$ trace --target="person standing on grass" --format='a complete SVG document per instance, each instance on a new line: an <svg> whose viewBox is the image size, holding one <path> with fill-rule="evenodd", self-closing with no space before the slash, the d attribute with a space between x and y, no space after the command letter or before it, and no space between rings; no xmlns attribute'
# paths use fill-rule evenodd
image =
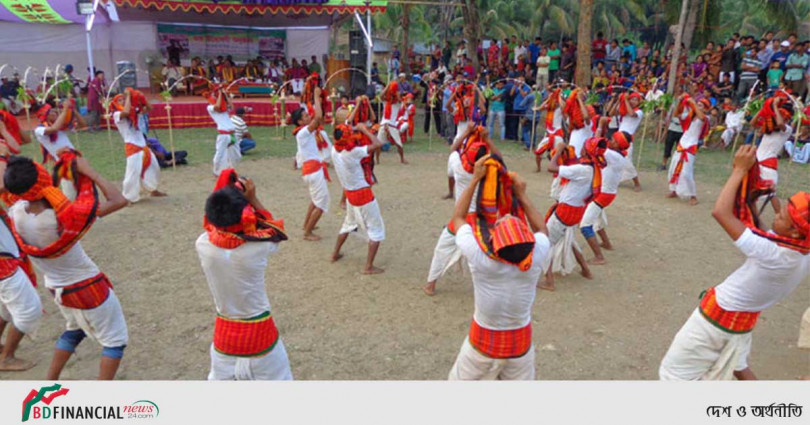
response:
<svg viewBox="0 0 810 425"><path fill-rule="evenodd" d="M230 118L229 112L233 107L229 97L224 91L222 87L217 87L208 99L210 104L207 107L207 111L216 124L218 134L215 144L215 154L213 158L213 174L218 177L223 169L234 169L241 159L240 149L234 134L236 128Z"/></svg>
<svg viewBox="0 0 810 425"><path fill-rule="evenodd" d="M94 77L89 83L87 87L87 110L89 114L88 123L90 131L100 131L101 117L105 112L101 101L106 95L107 89L103 71L98 70L93 73Z"/></svg>
<svg viewBox="0 0 810 425"><path fill-rule="evenodd" d="M239 177L232 168L221 172L213 193L206 200L204 222L205 232L196 239L195 247L215 304L217 313L213 341L210 348L211 365L207 380L293 380L286 350L275 323L267 293L265 278L269 256L277 252L279 243L287 240L282 220L275 220L257 197L255 184L252 180Z"/></svg>
<svg viewBox="0 0 810 425"><path fill-rule="evenodd" d="M562 89L556 88L551 93L547 99L539 106L538 111L545 111L545 136L540 142L535 150L536 172L541 172L542 157L555 146L558 138L564 138L563 123L563 114L562 107L564 104L562 97Z"/></svg>
<svg viewBox="0 0 810 425"><path fill-rule="evenodd" d="M314 114L310 115L305 107L300 107L292 113L292 122L296 127L293 132L297 145L297 158L301 159L302 177L309 187L310 201L303 225L304 235L304 240L311 241L318 241L322 238L312 232L323 214L328 211L330 197L327 184L330 180L326 164L319 150L316 135L323 121L321 88L316 86L314 90L314 97L313 104Z"/></svg>
<svg viewBox="0 0 810 425"><path fill-rule="evenodd" d="M676 155L671 158L668 176L670 193L666 196L672 198L679 197L683 199L689 199L689 205L695 206L698 202L694 173L695 160L699 141L703 139L708 132L707 113L711 107L710 103L706 98L696 102L687 94L682 94L678 100L678 107L675 113L679 118L684 132L677 145Z"/></svg>
<svg viewBox="0 0 810 425"><path fill-rule="evenodd" d="M141 186L145 189L154 197L166 196L166 194L157 190L160 177L160 168L157 158L147 145L143 134L138 127L139 115L146 112L150 109L149 103L141 92L128 88L123 95L116 95L111 102L112 117L125 144L126 164L125 176L122 185L122 192L130 203L139 202Z"/></svg>
<svg viewBox="0 0 810 425"><path fill-rule="evenodd" d="M371 187L374 183L373 176L368 176L364 169L363 160L372 156L374 152L382 148L382 143L377 137L373 135L365 125L359 124L353 130L351 126L344 124L336 125L334 136L335 143L333 149L332 158L339 181L343 187L346 198L346 215L338 236L331 261L336 262L342 258L340 251L350 233L363 229L368 240L368 252L366 264L362 272L364 274L375 274L384 273L383 269L374 266L374 261L381 242L385 239L385 228L378 204ZM370 145L363 144L364 137L371 141Z"/></svg>
<svg viewBox="0 0 810 425"><path fill-rule="evenodd" d="M66 322L66 329L57 341L53 358L46 379L57 380L66 364L82 340L89 336L103 347L98 379L111 380L115 376L128 341L127 327L121 306L109 280L83 250L80 240L98 217L104 217L125 207L128 203L120 191L91 167L85 158L79 156L74 159L74 174L78 195L74 201L70 201L53 183L52 175L41 165L23 157L10 158L4 174L4 186L11 195L12 206L9 212L14 236L22 252L28 255L36 268L42 273L46 287L54 296L54 300ZM106 200L101 203L96 187L100 190Z"/></svg>
<svg viewBox="0 0 810 425"><path fill-rule="evenodd" d="M776 188L779 180L778 167L778 157L787 141L793 134L793 129L789 124L793 115L791 111L785 107L789 105L789 99L784 92L780 91L765 101L762 107L752 121L753 126L763 135L757 150L757 158L761 181L767 180ZM780 208L778 198L772 198L772 204L777 213Z"/></svg>
<svg viewBox="0 0 810 425"><path fill-rule="evenodd" d="M627 156L629 160L624 162L625 168L622 174L622 181L632 180L634 184L634 191L641 191L641 185L639 180L637 171L633 163L633 145L634 135L641 124L643 120L643 112L640 108L643 98L639 93L635 92L630 93L624 93L620 95L618 101L615 105L612 114L619 117L619 125L618 132L624 132L630 135L630 146L627 151Z"/></svg>
<svg viewBox="0 0 810 425"><path fill-rule="evenodd" d="M736 152L732 171L715 204L712 215L746 257L746 261L720 284L705 291L700 296L700 303L674 338L659 368L660 380L728 380L734 377L741 381L757 379L749 363L752 340L752 332L762 312L786 298L810 273L810 193L798 192L789 199L775 215L770 232L759 229L755 203L760 180L756 169L756 146L744 145Z"/></svg>
<svg viewBox="0 0 810 425"><path fill-rule="evenodd" d="M495 173L490 172L496 161L488 155L476 160L470 185L461 193L451 221L458 232L455 238L456 245L469 264L473 283L475 307L471 326L449 375L449 380L533 380L535 376L535 356L532 341L532 325L531 312L536 293L536 283L540 277L550 246L543 218L531 202L526 192L526 183L517 174L499 170ZM478 215L471 226L468 220L468 212L472 204L482 200L473 201L480 183L482 187L501 185L500 196L515 192L512 213L500 214L491 221ZM475 236L480 233L490 238ZM488 194L481 191L483 197Z"/></svg>

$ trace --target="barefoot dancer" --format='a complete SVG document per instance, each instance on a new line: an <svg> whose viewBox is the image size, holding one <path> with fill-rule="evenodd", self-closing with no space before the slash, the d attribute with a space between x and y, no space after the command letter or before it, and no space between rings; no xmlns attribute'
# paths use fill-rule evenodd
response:
<svg viewBox="0 0 810 425"><path fill-rule="evenodd" d="M555 146L558 138L563 138L564 136L562 121L563 121L563 114L561 106L564 104L562 100L561 89L557 88L551 94L539 107L537 110L546 111L545 126L546 133L535 151L536 169L537 173L541 171L542 156L548 152Z"/></svg>
<svg viewBox="0 0 810 425"><path fill-rule="evenodd" d="M582 150L585 142L591 135L591 130L589 125L591 117L590 112L585 103L585 92L581 89L574 89L571 93L566 101L563 111L568 120L570 133L568 142L569 146L573 147L577 158L582 157Z"/></svg>
<svg viewBox="0 0 810 425"><path fill-rule="evenodd" d="M563 181L558 203L552 206L547 215L547 225L552 249L547 266L546 281L540 288L553 291L555 287L553 273L558 271L565 275L573 271L575 261L581 266L581 275L588 279L592 279L592 274L576 241L576 230L585 212L587 204L592 197L594 192L595 180L601 186L601 182L596 178L599 165L604 163L604 155L607 148L607 142L602 138L591 138L586 141L582 151L582 156L578 164L568 165L559 165L559 157L566 147L563 142L558 143L555 154L548 168L548 172L557 173Z"/></svg>
<svg viewBox="0 0 810 425"><path fill-rule="evenodd" d="M54 172L64 177L66 168L63 156L67 158L76 155L78 152L72 144L66 132L74 125L74 119L80 125L85 125L83 120L75 109L75 101L68 99L62 105L62 110L58 111L47 104L41 106L37 111L37 116L41 124L35 129L34 134L41 147L43 155L43 164L51 160L55 161ZM77 189L69 179L61 179L60 187L69 200L76 199Z"/></svg>
<svg viewBox="0 0 810 425"><path fill-rule="evenodd" d="M793 116L784 106L788 105L788 96L779 90L776 95L766 100L758 113L752 121L752 125L762 133L762 139L757 150L757 157L761 180L770 180L775 188L778 184L778 156L783 149L785 144L792 134L793 130L789 123ZM778 198L774 197L770 199L775 212L778 212L781 208Z"/></svg>
<svg viewBox="0 0 810 425"><path fill-rule="evenodd" d="M374 152L382 147L382 142L373 135L364 124L359 124L354 130L348 125L342 124L335 127L335 143L334 150L332 155L336 172L343 188L347 199L346 215L338 236L332 258L333 263L341 258L340 250L350 233L355 232L360 228L364 230L369 241L367 260L362 274L381 274L384 270L374 266L374 261L381 242L385 237L385 228L378 204L371 189L373 182L365 171L361 161L372 156ZM372 141L371 145L363 145L362 135Z"/></svg>
<svg viewBox="0 0 810 425"><path fill-rule="evenodd" d="M154 197L165 196L165 194L157 190L160 174L160 167L156 157L148 147L142 133L137 127L139 120L139 115L143 112L148 112L150 108L148 102L142 93L128 88L124 95L116 95L111 102L111 109L115 111L112 116L116 126L124 141L127 158L125 175L122 187L122 192L129 202L134 203L140 199L140 190L142 185Z"/></svg>
<svg viewBox="0 0 810 425"><path fill-rule="evenodd" d="M235 168L241 158L241 154L240 149L234 134L236 127L230 118L229 111L233 109L229 96L225 93L223 87L216 87L208 100L210 104L207 107L207 111L216 124L218 134L215 144L215 154L213 158L213 174L218 177L222 170Z"/></svg>
<svg viewBox="0 0 810 425"><path fill-rule="evenodd" d="M404 158L404 151L399 130L397 128L397 118L402 105L398 85L396 81L391 81L379 96L385 102L384 106L383 115L377 136L384 144L388 142L390 136L399 153L400 159L402 164L408 163Z"/></svg>
<svg viewBox="0 0 810 425"><path fill-rule="evenodd" d="M126 206L127 201L116 187L98 174L83 157L76 157L68 164L77 183L78 193L75 201L70 202L59 189L53 186L51 175L40 165L23 156L10 159L4 175L5 188L12 194L13 205L9 214L12 221L14 235L21 250L26 253L43 276L45 285L53 294L57 305L67 323L66 330L57 341L54 355L46 379L57 380L65 365L81 341L88 335L103 347L98 379L109 380L114 378L128 341L127 327L121 307L110 282L85 252L80 241L97 217L104 217ZM102 191L106 201L100 202L95 186Z"/></svg>
<svg viewBox="0 0 810 425"><path fill-rule="evenodd" d="M309 114L306 107L300 107L292 113L292 121L296 127L293 134L296 138L298 156L303 161L302 168L303 180L308 184L311 201L308 208L303 227L304 231L304 239L310 241L319 241L321 237L313 233L313 231L324 212L328 211L330 199L327 182L330 181L326 165L319 150L316 134L323 121L323 114L321 100L321 90L318 86L314 88L315 95L313 108L314 112L313 116Z"/></svg>
<svg viewBox="0 0 810 425"><path fill-rule="evenodd" d="M397 120L397 128L401 137L401 139L404 143L413 138L414 125L414 121L416 110L413 101L414 97L412 93L407 93L402 99L402 105Z"/></svg>
<svg viewBox="0 0 810 425"><path fill-rule="evenodd" d="M541 214L535 209L526 193L526 183L514 173L507 173L502 163L485 155L476 162L472 182L462 193L457 204L452 221L457 229L456 243L469 264L473 280L475 309L469 333L449 374L449 380L533 380L535 376L535 358L533 345L531 312L536 293L536 284L542 273L542 266L550 246ZM476 192L480 193L478 202L484 203L489 200L505 208L496 208L496 214L483 214L483 208L477 208L478 213L471 220L467 214Z"/></svg>
<svg viewBox="0 0 810 425"><path fill-rule="evenodd" d="M480 158L492 152L500 156L499 152L490 139L486 127L480 126L468 126L465 133L455 140L451 148L452 152L457 152L457 159L453 164L453 169L455 185L455 195L457 200L472 181L474 164ZM437 281L455 264L461 259L461 252L455 243L456 229L452 221L443 228L435 247L426 284L423 289L427 295L434 295ZM470 213L474 213L477 206L475 202L469 206Z"/></svg>
<svg viewBox="0 0 810 425"><path fill-rule="evenodd" d="M627 152L628 161L625 161L625 168L622 173L621 180L623 182L632 179L635 191L641 191L641 186L637 171L633 163L633 157L634 135L641 124L643 119L643 112L639 107L643 100L642 96L636 92L620 94L617 103L613 108L613 115L619 116L619 125L618 132L624 132L630 135L630 146Z"/></svg>
<svg viewBox="0 0 810 425"><path fill-rule="evenodd" d="M689 205L696 205L698 201L696 196L697 192L694 175L694 166L698 143L708 131L706 112L710 109L710 102L704 98L696 102L686 93L679 98L680 103L676 113L679 118L684 130L683 135L677 145L676 154L672 156L669 169L669 193L668 197L673 198L678 197L689 200Z"/></svg>
<svg viewBox="0 0 810 425"><path fill-rule="evenodd" d="M208 380L292 380L292 375L286 350L276 328L267 294L265 279L269 256L277 251L279 243L286 240L282 220L275 220L256 197L256 187L252 180L238 177L233 169L222 171L213 193L207 198L205 210L205 233L201 234L195 244L217 311L213 342L210 349L211 365Z"/></svg>
<svg viewBox="0 0 810 425"><path fill-rule="evenodd" d="M703 292L699 305L676 335L660 366L659 375L661 380L728 380L733 376L740 380L757 379L748 363L752 340L752 333L761 312L776 304L789 295L810 273L810 193L798 192L776 213L770 233L759 229L756 202L762 191L772 193L773 188L760 180L756 164L756 147L745 144L736 154L732 173L717 199L712 215L733 240L735 245L747 258L743 265L726 278L724 282Z"/></svg>
<svg viewBox="0 0 810 425"><path fill-rule="evenodd" d="M588 204L580 224L580 229L588 244L596 257L589 263L594 264L605 264L606 261L602 253L602 249L611 250L612 246L606 232L607 218L604 210L614 201L617 194L625 161L629 160L626 156L631 145L629 141L631 137L627 132L616 132L608 143L608 148L605 153L606 165L601 170L601 185L599 193L595 193L592 201ZM596 237L597 233L602 241L601 246Z"/></svg>
<svg viewBox="0 0 810 425"><path fill-rule="evenodd" d="M23 337L36 329L42 314L42 307L40 299L35 289L36 277L30 263L25 254L20 251L11 230L11 224L4 210L0 209L0 249L2 253L0 257L0 335L4 334L5 328L9 329L4 345L0 345L0 371L23 371L31 368L37 363L15 357L16 351ZM8 160L9 149L3 145L0 149L0 175L4 174ZM0 181L0 192L5 191Z"/></svg>

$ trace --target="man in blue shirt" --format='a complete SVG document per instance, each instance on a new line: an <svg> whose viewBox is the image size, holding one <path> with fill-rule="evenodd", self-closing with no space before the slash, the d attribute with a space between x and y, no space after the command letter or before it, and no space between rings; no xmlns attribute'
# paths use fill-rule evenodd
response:
<svg viewBox="0 0 810 425"><path fill-rule="evenodd" d="M516 129L525 114L527 108L523 100L530 91L530 87L526 84L523 76L519 76L511 88L510 92L513 97L513 115L516 123L515 125Z"/></svg>
<svg viewBox="0 0 810 425"><path fill-rule="evenodd" d="M532 69L536 69L536 64L539 54L541 48L541 44L542 40L541 37L536 37L533 44L529 44L528 49L530 58L529 63Z"/></svg>
<svg viewBox="0 0 810 425"><path fill-rule="evenodd" d="M779 61L780 67L784 72L786 69L786 62L791 53L790 50L790 43L786 40L781 43L781 49L777 52L772 55L771 61Z"/></svg>
<svg viewBox="0 0 810 425"><path fill-rule="evenodd" d="M629 56L629 63L635 62L637 53L636 50L636 46L628 39L623 39L623 49L622 56Z"/></svg>
<svg viewBox="0 0 810 425"><path fill-rule="evenodd" d="M455 87L452 83L452 76L446 75L444 82L445 85L442 94L442 108L443 126L442 124L443 135L446 139L448 143L452 143L456 130L453 115L448 111L447 104L451 98Z"/></svg>

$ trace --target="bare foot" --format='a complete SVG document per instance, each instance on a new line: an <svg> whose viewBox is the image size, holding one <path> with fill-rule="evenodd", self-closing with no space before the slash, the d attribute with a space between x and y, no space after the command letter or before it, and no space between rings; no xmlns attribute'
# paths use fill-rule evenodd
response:
<svg viewBox="0 0 810 425"><path fill-rule="evenodd" d="M587 279L591 280L594 278L593 275L590 270L581 270L580 274Z"/></svg>
<svg viewBox="0 0 810 425"><path fill-rule="evenodd" d="M361 273L367 275L379 274L384 273L384 269L383 269L376 267L370 267L372 268L367 268Z"/></svg>
<svg viewBox="0 0 810 425"><path fill-rule="evenodd" d="M167 195L166 193L156 190L151 192L151 196L154 197L166 197Z"/></svg>
<svg viewBox="0 0 810 425"><path fill-rule="evenodd" d="M667 198L676 198L677 196L676 192L673 191L666 195Z"/></svg>
<svg viewBox="0 0 810 425"><path fill-rule="evenodd" d="M635 185L633 189L635 192L639 192L642 191L642 188L640 184L639 185Z"/></svg>
<svg viewBox="0 0 810 425"><path fill-rule="evenodd" d="M320 241L321 239L321 237L312 233L308 235L304 235L303 239L307 241Z"/></svg>
<svg viewBox="0 0 810 425"><path fill-rule="evenodd" d="M537 285L537 288L543 290L551 291L555 291L555 286L554 282L550 282L546 281L542 284Z"/></svg>
<svg viewBox="0 0 810 425"><path fill-rule="evenodd" d="M691 197L688 203L690 206L694 206L698 204L698 201L696 197Z"/></svg>
<svg viewBox="0 0 810 425"><path fill-rule="evenodd" d="M333 254L331 258L331 261L332 263L336 262L342 258L343 258L343 255L341 254Z"/></svg>
<svg viewBox="0 0 810 425"><path fill-rule="evenodd" d="M432 296L435 294L435 290L436 282L426 284L423 288L423 292L424 291L426 295Z"/></svg>
<svg viewBox="0 0 810 425"><path fill-rule="evenodd" d="M588 263L594 265L602 265L606 264L606 260L603 258L596 258L596 257L589 260L588 259Z"/></svg>
<svg viewBox="0 0 810 425"><path fill-rule="evenodd" d="M535 172L538 173L540 173L542 170L539 168L537 168Z"/></svg>
<svg viewBox="0 0 810 425"><path fill-rule="evenodd" d="M453 194L448 194L444 196L441 198L444 200L452 199L453 198Z"/></svg>
<svg viewBox="0 0 810 425"><path fill-rule="evenodd" d="M603 242L600 245L603 249L608 250L610 251L614 249L612 245L612 244L607 243Z"/></svg>
<svg viewBox="0 0 810 425"><path fill-rule="evenodd" d="M341 209L346 210L346 202L341 202L339 205Z"/></svg>
<svg viewBox="0 0 810 425"><path fill-rule="evenodd" d="M0 362L0 371L23 371L28 370L32 368L36 365L36 362L15 358L7 358L1 361Z"/></svg>
<svg viewBox="0 0 810 425"><path fill-rule="evenodd" d="M409 163L408 161L403 159L401 162L403 165L408 165Z"/></svg>

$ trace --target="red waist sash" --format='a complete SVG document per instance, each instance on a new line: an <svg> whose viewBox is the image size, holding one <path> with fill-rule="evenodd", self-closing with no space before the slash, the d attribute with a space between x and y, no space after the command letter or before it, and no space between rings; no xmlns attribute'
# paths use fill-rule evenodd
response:
<svg viewBox="0 0 810 425"><path fill-rule="evenodd" d="M700 305L700 311L704 318L717 327L729 333L747 333L753 330L761 312L745 312L725 311L717 302L715 288L711 288L703 293Z"/></svg>
<svg viewBox="0 0 810 425"><path fill-rule="evenodd" d="M696 155L697 151L697 145L693 145L685 150L679 143L677 146L677 151L680 155L672 176L669 183L672 184L677 184L679 181L680 175L682 171L684 163L688 162L688 154Z"/></svg>
<svg viewBox="0 0 810 425"><path fill-rule="evenodd" d="M277 343L279 335L272 316L269 311L248 319L231 319L218 315L215 322L213 343L216 351L223 354L232 356L249 357L261 356L271 351Z"/></svg>
<svg viewBox="0 0 810 425"><path fill-rule="evenodd" d="M151 164L151 156L149 148L145 146L141 147L130 143L125 143L125 153L127 157L134 155L140 152L144 153L143 154L142 161L142 169L140 174L141 178L143 178L147 169Z"/></svg>
<svg viewBox="0 0 810 425"><path fill-rule="evenodd" d="M372 202L375 198L372 190L369 186L364 188L352 191L345 190L346 198L349 203L354 206L362 206Z"/></svg>
<svg viewBox="0 0 810 425"><path fill-rule="evenodd" d="M470 344L478 351L489 358L502 359L516 358L525 355L532 348L531 339L532 330L531 323L522 328L510 330L492 330L481 327L474 319L470 326L469 338Z"/></svg>
<svg viewBox="0 0 810 425"><path fill-rule="evenodd" d="M759 162L759 165L764 167L773 169L774 170L778 170L778 158L776 157L771 157Z"/></svg>
<svg viewBox="0 0 810 425"><path fill-rule="evenodd" d="M593 198L593 202L600 206L603 209L609 206L616 198L617 194L613 193L607 193L601 192Z"/></svg>
<svg viewBox="0 0 810 425"><path fill-rule="evenodd" d="M567 226L573 226L579 223L584 215L587 206L574 206L564 203L558 203L555 207L555 214L560 221Z"/></svg>
<svg viewBox="0 0 810 425"><path fill-rule="evenodd" d="M60 304L67 307L84 310L94 309L104 303L109 296L112 285L108 279L102 272L97 275L74 284L61 288L61 300ZM51 289L52 294L56 294L56 290Z"/></svg>
<svg viewBox="0 0 810 425"><path fill-rule="evenodd" d="M315 160L308 160L303 163L302 168L302 175L304 176L312 174L317 172L322 169L325 177L327 181L331 181L329 175L326 162Z"/></svg>

